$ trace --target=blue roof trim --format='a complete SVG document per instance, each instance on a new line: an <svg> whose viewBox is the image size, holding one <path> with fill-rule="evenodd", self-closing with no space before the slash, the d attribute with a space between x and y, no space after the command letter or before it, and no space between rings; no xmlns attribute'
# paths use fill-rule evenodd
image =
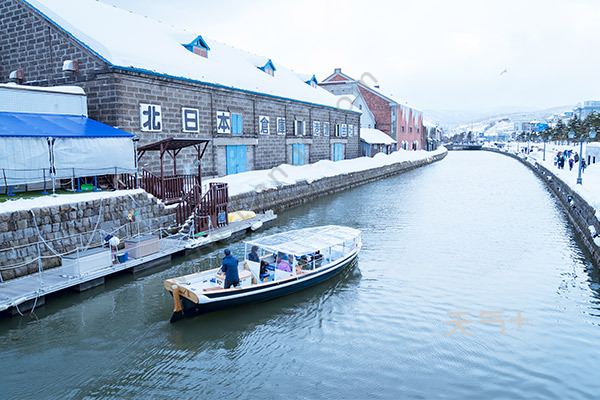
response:
<svg viewBox="0 0 600 400"><path fill-rule="evenodd" d="M276 69L271 59L269 59L265 65L261 67L257 67L260 69L264 71L268 68L269 69L273 69L271 70L276 71Z"/></svg>
<svg viewBox="0 0 600 400"><path fill-rule="evenodd" d="M189 50L192 51L193 46L196 46L205 48L206 50L210 50L209 46L207 44L200 34L193 40L188 44L183 44L184 47Z"/></svg>
<svg viewBox="0 0 600 400"><path fill-rule="evenodd" d="M56 114L23 113L9 112L0 112L0 137L38 137L42 138L51 137L57 138L61 137L78 138L100 138L104 137L117 138L133 138L135 135L112 127L83 116Z"/></svg>
<svg viewBox="0 0 600 400"><path fill-rule="evenodd" d="M244 89L213 83L201 81L183 77L166 74L140 68L131 67L113 66L114 69L119 70L129 71L157 76L205 85L220 88L228 89L251 94L258 95L281 100L293 101L299 103L317 106L340 111L353 112L351 113L362 114L361 111L348 110L331 106L290 98L252 91Z"/></svg>
<svg viewBox="0 0 600 400"><path fill-rule="evenodd" d="M277 96L267 94L223 85L205 82L197 80L162 73L158 73L153 71L140 68L118 66L113 64L101 55L61 26L61 25L56 22L26 0L21 0L36 11L59 29L79 43L110 66L118 70L126 70L175 79L194 83L198 83L210 86L235 90L246 93L262 95L263 96L277 99L294 101L304 104L319 106L335 110L340 110L361 114L361 111L345 110L331 106L316 103L308 102L296 99ZM271 63L274 70L276 70L271 60L269 59L265 66Z"/></svg>

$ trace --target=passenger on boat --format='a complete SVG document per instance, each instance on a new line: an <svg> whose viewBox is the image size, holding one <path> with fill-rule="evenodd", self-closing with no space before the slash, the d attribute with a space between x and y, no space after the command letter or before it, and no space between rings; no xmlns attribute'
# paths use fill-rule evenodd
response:
<svg viewBox="0 0 600 400"><path fill-rule="evenodd" d="M222 263L221 269L222 273L225 273L225 278L224 289L228 289L232 286L239 286L238 264L238 260L231 253L230 249L226 248L224 251L225 256Z"/></svg>
<svg viewBox="0 0 600 400"><path fill-rule="evenodd" d="M259 246L254 245L253 247L252 245L251 251L248 255L248 257L247 257L249 261L258 262L260 262L259 256L258 256L257 252L259 248L257 247Z"/></svg>
<svg viewBox="0 0 600 400"><path fill-rule="evenodd" d="M319 252L321 251L316 251L313 257L313 260L316 268L320 267L323 259L323 255Z"/></svg>
<svg viewBox="0 0 600 400"><path fill-rule="evenodd" d="M287 272L291 272L291 268L288 262L288 256L284 254L281 258L280 261L277 266L277 269L282 270Z"/></svg>

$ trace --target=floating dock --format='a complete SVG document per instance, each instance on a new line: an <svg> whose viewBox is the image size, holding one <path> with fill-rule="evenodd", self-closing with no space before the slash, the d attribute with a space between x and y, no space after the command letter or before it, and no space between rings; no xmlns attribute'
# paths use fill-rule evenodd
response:
<svg viewBox="0 0 600 400"><path fill-rule="evenodd" d="M194 238L181 234L174 235L158 239L158 251L147 255L139 254L139 258L128 259L122 262L94 269L82 268L83 262L77 267L80 273L74 273L74 265L65 265L22 277L0 283L0 313L12 315L18 315L35 308L45 303L45 296L68 289L80 292L104 284L105 278L123 271L134 273L151 268L170 261L173 256L182 255L200 248L241 235L249 231L257 230L271 223L278 216L271 212L264 214L257 214L254 218L229 223L229 225L211 230L207 236ZM89 257L99 257L94 250Z"/></svg>

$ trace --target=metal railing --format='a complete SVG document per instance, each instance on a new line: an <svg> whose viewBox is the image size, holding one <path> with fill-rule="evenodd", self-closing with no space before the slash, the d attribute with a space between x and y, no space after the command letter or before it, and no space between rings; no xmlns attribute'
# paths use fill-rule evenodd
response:
<svg viewBox="0 0 600 400"><path fill-rule="evenodd" d="M199 185L195 185L182 199L177 208L176 213L177 223L181 226L186 223L191 215L193 219L194 234L205 232L211 229L228 225L227 211L228 203L228 187L226 183L210 183L207 192L203 195Z"/></svg>

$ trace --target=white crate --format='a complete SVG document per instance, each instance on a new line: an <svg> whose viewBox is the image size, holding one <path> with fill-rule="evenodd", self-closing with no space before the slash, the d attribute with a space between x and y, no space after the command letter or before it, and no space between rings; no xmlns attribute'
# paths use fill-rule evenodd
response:
<svg viewBox="0 0 600 400"><path fill-rule="evenodd" d="M97 249L92 249L82 252L71 254L63 257L62 264L65 270L65 273L72 276L85 275L100 269L108 267L112 265L111 249L101 248L95 248Z"/></svg>

